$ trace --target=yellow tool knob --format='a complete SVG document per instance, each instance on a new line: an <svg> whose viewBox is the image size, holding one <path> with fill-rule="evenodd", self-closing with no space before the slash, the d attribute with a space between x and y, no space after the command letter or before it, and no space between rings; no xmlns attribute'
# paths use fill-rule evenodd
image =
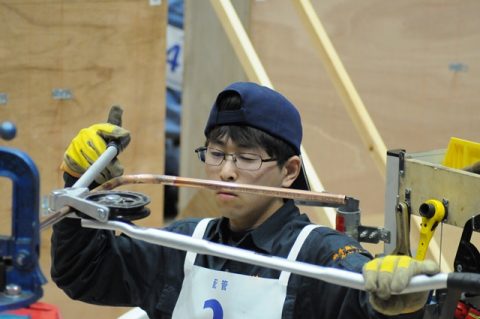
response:
<svg viewBox="0 0 480 319"><path fill-rule="evenodd" d="M415 258L418 260L423 260L425 259L429 243L434 233L436 228L441 221L445 218L446 210L444 205L441 201L433 199L429 199L420 205L419 212L422 217L420 233L420 238L416 256Z"/></svg>

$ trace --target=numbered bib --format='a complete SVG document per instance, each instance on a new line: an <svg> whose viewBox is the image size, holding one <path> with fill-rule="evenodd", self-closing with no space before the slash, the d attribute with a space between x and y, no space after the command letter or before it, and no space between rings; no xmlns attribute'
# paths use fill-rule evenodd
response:
<svg viewBox="0 0 480 319"><path fill-rule="evenodd" d="M252 319L281 319L282 312L287 290L290 273L282 271L279 279L262 278L214 270L194 265L196 253L188 252L184 264L185 276L180 294L175 307L172 318L177 319L193 318L197 319L243 319L247 318ZM318 225L308 225L301 232L291 250L288 257L289 260L296 260L299 251L308 235ZM202 239L209 219L203 219L196 228L193 237Z"/></svg>

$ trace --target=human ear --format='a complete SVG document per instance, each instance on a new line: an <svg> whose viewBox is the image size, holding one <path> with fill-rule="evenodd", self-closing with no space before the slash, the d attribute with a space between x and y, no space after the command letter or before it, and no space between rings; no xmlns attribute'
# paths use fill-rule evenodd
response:
<svg viewBox="0 0 480 319"><path fill-rule="evenodd" d="M282 187L288 188L291 186L298 176L300 172L301 168L301 160L299 156L295 155L291 157L290 157L283 166L282 171L284 175L282 182Z"/></svg>

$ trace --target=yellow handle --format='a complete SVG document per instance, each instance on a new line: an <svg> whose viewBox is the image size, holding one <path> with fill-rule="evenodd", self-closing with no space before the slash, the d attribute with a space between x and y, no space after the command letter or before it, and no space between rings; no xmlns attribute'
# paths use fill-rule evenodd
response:
<svg viewBox="0 0 480 319"><path fill-rule="evenodd" d="M433 199L429 199L423 203L420 207L420 215L422 215L421 227L420 232L420 238L416 256L415 259L419 260L423 260L425 259L429 243L434 234L435 230L438 225L445 217L445 212L446 212L444 204L440 201Z"/></svg>

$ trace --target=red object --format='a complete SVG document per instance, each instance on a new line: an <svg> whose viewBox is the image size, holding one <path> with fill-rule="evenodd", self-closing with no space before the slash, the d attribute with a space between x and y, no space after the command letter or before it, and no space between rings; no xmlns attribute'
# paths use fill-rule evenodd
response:
<svg viewBox="0 0 480 319"><path fill-rule="evenodd" d="M344 233L346 229L345 228L345 220L344 216L341 215L337 213L336 216L336 230L340 232Z"/></svg>
<svg viewBox="0 0 480 319"><path fill-rule="evenodd" d="M25 308L14 310L4 312L4 314L19 315L28 315L32 319L62 319L59 312L57 307L46 303L41 302L37 302ZM0 318L3 316L0 314Z"/></svg>
<svg viewBox="0 0 480 319"><path fill-rule="evenodd" d="M469 306L462 301L458 301L454 316L454 319L465 319L467 315L469 310Z"/></svg>
<svg viewBox="0 0 480 319"><path fill-rule="evenodd" d="M480 319L480 311L477 309L473 307L470 307L468 314L465 318L466 319Z"/></svg>

